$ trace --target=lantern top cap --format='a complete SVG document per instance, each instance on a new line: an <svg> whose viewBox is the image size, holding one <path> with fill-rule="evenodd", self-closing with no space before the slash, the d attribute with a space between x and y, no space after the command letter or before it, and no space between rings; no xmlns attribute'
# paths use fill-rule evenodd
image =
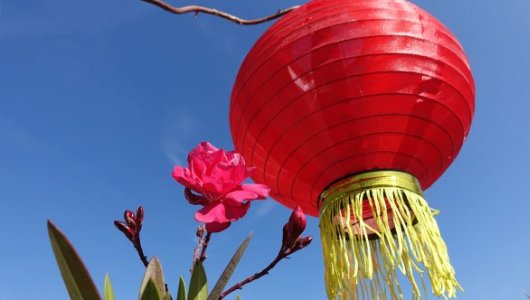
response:
<svg viewBox="0 0 530 300"><path fill-rule="evenodd" d="M378 170L365 172L342 179L332 184L322 192L319 201L319 206L321 210L326 206L325 199L332 198L338 198L342 196L346 196L354 192L380 187L397 188L408 190L417 194L421 195L422 192L419 181L412 175L402 171L386 170Z"/></svg>

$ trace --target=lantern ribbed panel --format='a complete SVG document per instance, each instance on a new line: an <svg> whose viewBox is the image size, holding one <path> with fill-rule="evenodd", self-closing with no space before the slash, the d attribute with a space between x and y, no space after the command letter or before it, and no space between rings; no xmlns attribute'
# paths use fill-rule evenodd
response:
<svg viewBox="0 0 530 300"><path fill-rule="evenodd" d="M427 13L410 2L400 0L366 1L344 0L314 0L286 15L270 27L256 43L243 62L233 88L230 111L230 124L235 147L255 169L254 181L270 185L273 198L292 208L299 204L307 214L318 215L317 200L323 190L333 182L346 176L372 170L398 170L414 175L425 189L441 176L457 155L468 133L474 112L474 84L469 65L462 48L452 34L440 23Z"/></svg>

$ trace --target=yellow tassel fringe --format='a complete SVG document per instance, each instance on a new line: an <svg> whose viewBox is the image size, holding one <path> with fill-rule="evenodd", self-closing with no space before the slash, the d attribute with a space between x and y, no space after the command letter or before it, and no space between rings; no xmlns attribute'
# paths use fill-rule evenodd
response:
<svg viewBox="0 0 530 300"><path fill-rule="evenodd" d="M355 300L360 299L403 299L403 293L398 280L399 276L408 278L412 289L412 299L422 299L423 294L426 298L425 273L430 281L433 295L447 299L455 297L457 289L462 289L456 279L454 270L450 263L445 243L442 239L434 216L437 212L429 207L422 195L419 185L414 177L406 173L390 171L374 171L355 176L330 187L321 196L321 207L320 226L325 266L326 287L329 299ZM363 218L363 206L365 202L364 211L369 207L372 215L368 223Z"/></svg>

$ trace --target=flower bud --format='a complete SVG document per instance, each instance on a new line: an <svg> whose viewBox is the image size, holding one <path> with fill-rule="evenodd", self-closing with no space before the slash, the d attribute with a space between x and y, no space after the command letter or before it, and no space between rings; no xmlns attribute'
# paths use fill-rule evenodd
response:
<svg viewBox="0 0 530 300"><path fill-rule="evenodd" d="M294 248L298 250L299 249L301 249L307 246L312 243L312 238L311 236L307 236L307 237L298 238L295 244Z"/></svg>
<svg viewBox="0 0 530 300"><path fill-rule="evenodd" d="M115 227L119 230L131 241L133 240L134 232L131 228L128 227L125 223L121 221L115 220L114 223Z"/></svg>
<svg viewBox="0 0 530 300"><path fill-rule="evenodd" d="M128 226L134 229L136 229L136 218L134 213L130 210L126 210L124 213L124 219Z"/></svg>
<svg viewBox="0 0 530 300"><path fill-rule="evenodd" d="M302 233L305 229L306 225L306 219L304 214L299 205L292 213L287 224L285 224L283 228L282 249L283 250L289 249L293 247Z"/></svg>
<svg viewBox="0 0 530 300"><path fill-rule="evenodd" d="M136 216L136 220L137 224L139 224L141 225L143 221L144 215L144 210L143 206L139 206L137 210Z"/></svg>

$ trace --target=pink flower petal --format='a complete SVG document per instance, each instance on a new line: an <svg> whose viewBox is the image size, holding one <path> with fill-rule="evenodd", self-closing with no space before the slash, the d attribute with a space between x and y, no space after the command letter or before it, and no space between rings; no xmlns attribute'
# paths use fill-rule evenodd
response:
<svg viewBox="0 0 530 300"><path fill-rule="evenodd" d="M199 144L199 149L200 147L201 151L208 153L217 152L219 150L218 148L214 146L210 143L206 141L204 141Z"/></svg>
<svg viewBox="0 0 530 300"><path fill-rule="evenodd" d="M242 156L238 153L234 151L228 151L230 152L225 152L224 155L226 163L232 165L238 165L245 164L245 162Z"/></svg>
<svg viewBox="0 0 530 300"><path fill-rule="evenodd" d="M243 184L241 187L242 190L252 192L256 194L258 199L263 199L269 196L270 189L268 186L261 184Z"/></svg>
<svg viewBox="0 0 530 300"><path fill-rule="evenodd" d="M225 194L239 185L244 178L240 179L234 176L234 167L228 168L221 167L220 165L216 165L212 170L211 174L206 178L205 177L205 182L209 182L215 186L215 192L220 195Z"/></svg>
<svg viewBox="0 0 530 300"><path fill-rule="evenodd" d="M211 168L218 163L219 158L214 158L215 154L220 151L208 142L201 142L198 146L191 151L188 156L188 163L190 167L192 174L200 178L210 173Z"/></svg>
<svg viewBox="0 0 530 300"><path fill-rule="evenodd" d="M243 164L241 165L236 165L231 167L230 174L230 180L231 184L229 188L231 190L235 188L243 182L249 175L247 172L247 167Z"/></svg>
<svg viewBox="0 0 530 300"><path fill-rule="evenodd" d="M235 221L241 218L246 215L247 212L250 207L250 202L240 205L225 205L225 216L232 221Z"/></svg>
<svg viewBox="0 0 530 300"><path fill-rule="evenodd" d="M256 193L247 191L240 190L236 190L229 193L225 196L225 202L230 206L237 205L241 205L251 200L258 198L258 196Z"/></svg>
<svg viewBox="0 0 530 300"><path fill-rule="evenodd" d="M224 223L232 221L226 216L225 204L218 202L215 203L211 203L204 207L202 209L195 213L195 220L199 222L208 223L215 222Z"/></svg>
<svg viewBox="0 0 530 300"><path fill-rule="evenodd" d="M207 167L204 161L199 157L193 157L188 161L190 172L191 170L191 175L197 178L202 178L206 172L207 171Z"/></svg>
<svg viewBox="0 0 530 300"><path fill-rule="evenodd" d="M185 186L193 189L197 187L197 182L193 176L191 176L190 169L179 166L175 166L172 173L173 178L183 185Z"/></svg>
<svg viewBox="0 0 530 300"><path fill-rule="evenodd" d="M210 223L206 223L206 225L205 227L208 232L214 233L223 231L231 225L231 222L224 223L212 222Z"/></svg>
<svg viewBox="0 0 530 300"><path fill-rule="evenodd" d="M209 204L200 210L195 214L195 218L198 222L209 223L216 222L220 223L224 223L237 220L244 216L247 212L250 206L250 203L233 205L226 205L223 203L218 202Z"/></svg>
<svg viewBox="0 0 530 300"><path fill-rule="evenodd" d="M203 141L190 152L188 157L205 156L218 151L219 149L210 144L209 142Z"/></svg>

